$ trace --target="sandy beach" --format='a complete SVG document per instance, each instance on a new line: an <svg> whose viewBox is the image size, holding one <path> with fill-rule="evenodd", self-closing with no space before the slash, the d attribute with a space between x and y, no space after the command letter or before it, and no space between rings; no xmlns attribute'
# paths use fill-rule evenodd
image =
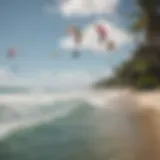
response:
<svg viewBox="0 0 160 160"><path fill-rule="evenodd" d="M160 108L160 91L151 91L149 92L136 92L134 96L135 96L137 102L140 106L147 107L155 108L159 110Z"/></svg>
<svg viewBox="0 0 160 160"><path fill-rule="evenodd" d="M160 158L160 91L151 91L149 92L135 92L132 96L134 97L135 101L137 104L137 109L135 113L134 114L134 120L140 132L139 131L141 138L141 148L137 159L144 160L159 160Z"/></svg>

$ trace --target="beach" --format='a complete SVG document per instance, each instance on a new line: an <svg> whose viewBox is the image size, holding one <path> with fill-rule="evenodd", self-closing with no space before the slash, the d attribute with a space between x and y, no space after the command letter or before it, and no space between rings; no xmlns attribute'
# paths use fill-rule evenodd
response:
<svg viewBox="0 0 160 160"><path fill-rule="evenodd" d="M143 148L140 153L140 158L143 159L148 160L152 159L156 160L160 159L160 91L151 91L147 92L139 92L135 93L134 97L137 103L138 108L138 112L135 114L136 116L137 123L139 126L142 139L141 140L143 145L142 148Z"/></svg>
<svg viewBox="0 0 160 160"><path fill-rule="evenodd" d="M160 107L160 91L151 91L147 92L137 92L135 93L135 97L137 101L137 102L140 106L149 107L157 108L159 111Z"/></svg>
<svg viewBox="0 0 160 160"><path fill-rule="evenodd" d="M76 91L64 93L49 93L43 92L39 93L9 94L1 94L0 99L0 149L1 147L0 157L5 157L4 160L9 160L8 155L13 160L23 159L28 160L32 159L34 160L45 159L49 160L55 159L59 160L66 159L101 160L99 159L134 160L145 160L156 159L159 155L159 128L158 124L159 120L157 105L159 103L151 103L158 100L159 92L154 93L150 92L146 93L134 92L128 89L117 89L112 90L92 90ZM148 99L152 96L152 101Z"/></svg>

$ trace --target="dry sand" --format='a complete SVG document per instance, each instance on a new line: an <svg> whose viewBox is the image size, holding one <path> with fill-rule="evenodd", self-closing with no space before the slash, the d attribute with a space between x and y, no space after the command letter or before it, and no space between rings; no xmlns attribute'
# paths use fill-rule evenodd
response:
<svg viewBox="0 0 160 160"><path fill-rule="evenodd" d="M136 101L137 105L137 108L134 114L133 113L134 121L135 122L141 138L141 144L137 160L160 160L160 91L155 91L153 92L137 92L133 94L132 95Z"/></svg>
<svg viewBox="0 0 160 160"><path fill-rule="evenodd" d="M135 97L137 102L141 107L145 107L145 108L147 107L156 109L155 108L158 110L160 110L160 91L154 91L152 92L139 92L135 93Z"/></svg>

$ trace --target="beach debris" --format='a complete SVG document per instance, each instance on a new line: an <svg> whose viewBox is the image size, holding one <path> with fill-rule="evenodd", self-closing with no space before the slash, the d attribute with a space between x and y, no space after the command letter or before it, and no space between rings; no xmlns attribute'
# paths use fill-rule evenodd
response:
<svg viewBox="0 0 160 160"><path fill-rule="evenodd" d="M16 50L13 48L9 48L7 52L7 56L8 58L12 58L16 56Z"/></svg>
<svg viewBox="0 0 160 160"><path fill-rule="evenodd" d="M105 41L106 41L108 33L108 29L104 26L101 24L96 24L95 26L96 34L97 32L99 42L102 43Z"/></svg>
<svg viewBox="0 0 160 160"><path fill-rule="evenodd" d="M72 56L75 60L76 59L80 57L80 52L78 50L74 50Z"/></svg>
<svg viewBox="0 0 160 160"><path fill-rule="evenodd" d="M106 49L110 51L114 50L115 48L115 44L111 39L110 41L108 36L109 34L109 29L105 26L101 24L96 24L95 27L96 32L98 35L98 37L99 43L103 43L106 44Z"/></svg>
<svg viewBox="0 0 160 160"><path fill-rule="evenodd" d="M71 57L75 58L79 57L80 53L79 49L78 49L80 44L81 44L83 36L82 37L82 33L81 30L77 27L73 25L71 25L66 28L66 32L69 36L73 37L74 43L75 43L75 47L74 47L72 52L73 56Z"/></svg>
<svg viewBox="0 0 160 160"><path fill-rule="evenodd" d="M57 55L56 53L53 53L48 56L52 59L55 59Z"/></svg>
<svg viewBox="0 0 160 160"><path fill-rule="evenodd" d="M107 44L107 49L111 51L115 49L115 43L112 41L108 41Z"/></svg>
<svg viewBox="0 0 160 160"><path fill-rule="evenodd" d="M10 61L14 59L12 58L15 58L17 54L17 52L15 48L9 48L7 51L6 55L8 59L10 62L9 61L10 65L11 63L10 70L11 68L12 72L17 73L18 69L17 65L15 64L11 64L13 62Z"/></svg>

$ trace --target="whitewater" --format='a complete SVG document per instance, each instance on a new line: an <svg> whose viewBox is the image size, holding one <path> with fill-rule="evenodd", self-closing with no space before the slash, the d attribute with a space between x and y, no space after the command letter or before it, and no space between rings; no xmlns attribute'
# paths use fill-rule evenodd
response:
<svg viewBox="0 0 160 160"><path fill-rule="evenodd" d="M130 114L131 110L125 108L130 108L132 104L129 95L129 91L115 90L85 90L81 91L77 91L57 93L51 93L43 92L37 93L33 92L21 94L0 94L0 140L3 145L0 145L0 150L2 148L2 153L0 152L0 158L2 154L5 160L8 160L8 153L12 158L12 160L24 159L28 160L32 159L34 160L53 159L57 160L66 159L98 159L101 157L108 157L115 149L114 153L118 150L125 150L125 154L130 151L135 147L135 138L137 139L131 119ZM39 150L37 154L36 150Z"/></svg>
<svg viewBox="0 0 160 160"><path fill-rule="evenodd" d="M12 131L25 127L39 123L42 123L46 121L58 118L65 115L75 108L77 103L84 102L91 104L94 107L105 107L109 109L111 105L107 105L107 103L110 103L120 96L122 99L122 94L127 94L126 93L122 93L122 91L93 91L88 90L84 91L77 91L66 93L45 93L41 92L41 93L20 94L9 94L1 95L0 98L0 109L1 113L0 122L0 135L1 137L5 136ZM64 103L60 105L59 103Z"/></svg>

